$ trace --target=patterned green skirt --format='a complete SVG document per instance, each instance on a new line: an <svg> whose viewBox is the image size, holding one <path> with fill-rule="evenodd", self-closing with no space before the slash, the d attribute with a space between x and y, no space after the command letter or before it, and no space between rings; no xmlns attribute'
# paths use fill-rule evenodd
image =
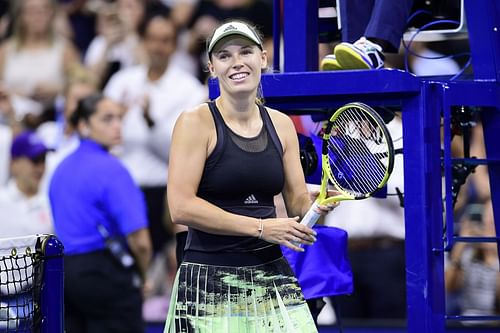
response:
<svg viewBox="0 0 500 333"><path fill-rule="evenodd" d="M199 333L211 332L216 333L271 333L301 333L318 332L296 279L286 259L282 257L267 263L256 266L237 267L221 266L184 262L178 270L173 289L164 333L194 332Z"/></svg>

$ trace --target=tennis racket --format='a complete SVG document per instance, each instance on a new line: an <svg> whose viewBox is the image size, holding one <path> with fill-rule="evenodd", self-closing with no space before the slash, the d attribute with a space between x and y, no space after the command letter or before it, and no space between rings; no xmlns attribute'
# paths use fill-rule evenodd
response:
<svg viewBox="0 0 500 333"><path fill-rule="evenodd" d="M323 129L322 140L322 177L319 195L300 223L312 227L321 216L319 206L346 200L358 200L367 198L386 184L393 169L394 161L394 152L393 143L389 132L382 118L370 106L360 103L349 103L336 110L325 125ZM326 198L329 182L334 185L335 189L342 194Z"/></svg>

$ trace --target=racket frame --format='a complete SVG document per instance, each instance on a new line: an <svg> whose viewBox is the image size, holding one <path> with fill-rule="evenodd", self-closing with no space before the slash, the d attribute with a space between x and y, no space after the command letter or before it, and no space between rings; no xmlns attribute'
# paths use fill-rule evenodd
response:
<svg viewBox="0 0 500 333"><path fill-rule="evenodd" d="M325 125L322 137L322 177L319 194L316 200L303 218L301 223L311 227L314 225L321 215L321 211L318 206L326 205L346 200L359 200L367 198L380 189L386 184L392 172L394 164L394 149L392 139L388 130L383 120L378 113L369 106L363 103L356 102L352 102L341 107L334 112ZM334 176L330 166L330 160L328 154L328 142L331 136L331 131L336 119L349 108L357 108L362 109L365 114L368 114L373 121L381 130L385 139L388 150L388 163L385 174L382 180L375 190L369 193L360 196L356 196L344 190ZM336 191L340 192L341 194L327 198L329 180L335 187Z"/></svg>

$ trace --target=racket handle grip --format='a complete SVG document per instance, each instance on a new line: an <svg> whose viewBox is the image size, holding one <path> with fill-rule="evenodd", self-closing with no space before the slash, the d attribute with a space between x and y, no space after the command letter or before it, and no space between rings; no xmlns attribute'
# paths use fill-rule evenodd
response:
<svg viewBox="0 0 500 333"><path fill-rule="evenodd" d="M317 222L321 215L322 214L318 213L319 209L317 202L314 202L313 204L301 221L300 223L305 225L309 227L312 227Z"/></svg>

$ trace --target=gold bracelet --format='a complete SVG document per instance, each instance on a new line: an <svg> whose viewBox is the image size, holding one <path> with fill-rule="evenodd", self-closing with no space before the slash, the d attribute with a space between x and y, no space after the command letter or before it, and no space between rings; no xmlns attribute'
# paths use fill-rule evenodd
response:
<svg viewBox="0 0 500 333"><path fill-rule="evenodd" d="M263 221L261 218L260 220L259 229L258 227L259 234L258 239L262 239L263 233L264 228Z"/></svg>

